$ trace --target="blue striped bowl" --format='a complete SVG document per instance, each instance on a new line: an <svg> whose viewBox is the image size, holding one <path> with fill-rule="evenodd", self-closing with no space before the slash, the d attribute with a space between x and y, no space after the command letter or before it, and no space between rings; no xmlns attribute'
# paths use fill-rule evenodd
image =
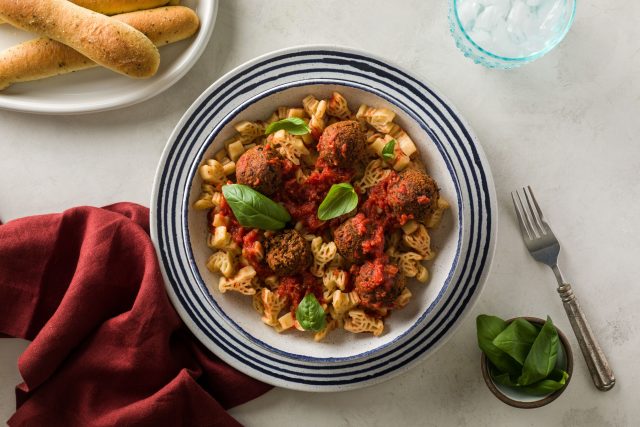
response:
<svg viewBox="0 0 640 427"><path fill-rule="evenodd" d="M151 234L159 256L169 297L186 324L204 345L229 364L258 379L277 386L309 391L334 391L358 388L385 380L407 370L440 347L458 326L477 298L487 275L494 251L497 226L495 190L487 161L470 128L451 105L430 86L410 73L371 55L349 49L323 46L293 48L265 55L236 68L209 87L186 112L167 143L157 171L151 203ZM299 105L304 95L313 94L318 98L329 96L335 90L343 94L354 111L362 103L372 106L385 106L397 112L396 120L416 142L429 172L440 183L442 195L451 203L451 208L431 240L438 254L429 267L431 278L427 285L416 283L410 285L414 296L408 306L392 314L385 322L385 333L380 337L334 330L323 343L315 343L310 335L295 331L279 334L263 324L253 309L249 298L235 294L210 293L208 288L216 289L218 279L203 267L211 251L206 245L206 215L190 208L200 192L197 169L203 160L212 156L233 133L233 122L267 117L277 106Z"/></svg>

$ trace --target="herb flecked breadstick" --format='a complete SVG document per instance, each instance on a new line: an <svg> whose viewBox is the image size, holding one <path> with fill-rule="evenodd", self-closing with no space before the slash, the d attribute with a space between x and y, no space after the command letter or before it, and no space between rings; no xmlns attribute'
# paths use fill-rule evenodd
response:
<svg viewBox="0 0 640 427"><path fill-rule="evenodd" d="M112 15L154 8L169 4L172 5L178 5L181 0L68 0L77 5L92 10L96 12L108 15ZM4 21L0 20L0 24L4 24Z"/></svg>
<svg viewBox="0 0 640 427"><path fill-rule="evenodd" d="M12 47L0 53L0 91L14 83L36 80L90 68L98 65L80 53L61 43L47 38L41 38L28 41ZM182 40L191 36L199 29L199 19L193 10L180 6L172 6L117 15L112 18L130 25L145 34L157 47Z"/></svg>
<svg viewBox="0 0 640 427"><path fill-rule="evenodd" d="M160 58L158 50L146 36L129 25L76 5L65 0L0 0L0 18L17 27L58 41L71 47L100 65L131 77L142 78L153 76L159 67Z"/></svg>

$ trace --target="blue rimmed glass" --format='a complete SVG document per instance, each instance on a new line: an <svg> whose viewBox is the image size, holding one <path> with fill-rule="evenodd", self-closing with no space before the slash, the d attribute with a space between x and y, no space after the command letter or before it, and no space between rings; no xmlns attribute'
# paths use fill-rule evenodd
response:
<svg viewBox="0 0 640 427"><path fill-rule="evenodd" d="M463 53L467 57L473 60L475 63L480 64L488 68L493 68L508 69L517 67L530 62L541 57L558 45L568 32L574 20L577 0L566 0L565 10L562 23L547 41L541 49L522 56L501 56L480 45L467 31L462 24L458 11L461 0L450 0L449 11L449 18L450 30L457 46Z"/></svg>

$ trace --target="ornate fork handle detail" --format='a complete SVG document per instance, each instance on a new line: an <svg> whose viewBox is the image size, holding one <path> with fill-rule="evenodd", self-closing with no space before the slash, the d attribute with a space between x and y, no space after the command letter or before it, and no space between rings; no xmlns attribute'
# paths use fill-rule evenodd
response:
<svg viewBox="0 0 640 427"><path fill-rule="evenodd" d="M556 288L562 300L566 312L586 362L595 386L602 391L610 390L615 384L615 378L607 360L596 339L574 294L570 284L565 283Z"/></svg>

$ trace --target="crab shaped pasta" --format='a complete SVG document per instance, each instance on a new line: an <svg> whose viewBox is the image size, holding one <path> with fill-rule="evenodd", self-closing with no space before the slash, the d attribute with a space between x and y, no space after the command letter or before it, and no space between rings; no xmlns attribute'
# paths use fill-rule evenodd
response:
<svg viewBox="0 0 640 427"><path fill-rule="evenodd" d="M334 242L323 243L322 237L317 236L311 242L311 249L314 261L310 270L313 275L317 277L323 277L325 270L325 266L333 260L337 252L336 246Z"/></svg>
<svg viewBox="0 0 640 427"><path fill-rule="evenodd" d="M288 299L280 296L276 293L266 288L261 288L261 299L263 307L263 316L261 320L266 324L274 327L279 325L278 318L280 311L287 305Z"/></svg>
<svg viewBox="0 0 640 427"><path fill-rule="evenodd" d="M344 325L344 329L354 333L371 332L375 336L379 336L382 334L384 327L383 321L368 315L362 310L352 310L348 312L348 317Z"/></svg>
<svg viewBox="0 0 640 427"><path fill-rule="evenodd" d="M251 266L245 266L238 271L234 276L230 278L222 277L219 282L219 289L221 293L224 293L230 291L238 292L245 295L253 295L256 293L256 289L254 285L254 281L256 274L255 269Z"/></svg>
<svg viewBox="0 0 640 427"><path fill-rule="evenodd" d="M337 92L333 92L332 95L327 104L327 114L331 116L335 117L341 120L346 120L352 117L352 114L348 107L347 101L341 94Z"/></svg>
<svg viewBox="0 0 640 427"><path fill-rule="evenodd" d="M435 255L430 246L430 236L426 228L423 224L419 224L417 228L412 233L408 233L403 235L403 242L409 247L413 249L425 260L431 260Z"/></svg>

